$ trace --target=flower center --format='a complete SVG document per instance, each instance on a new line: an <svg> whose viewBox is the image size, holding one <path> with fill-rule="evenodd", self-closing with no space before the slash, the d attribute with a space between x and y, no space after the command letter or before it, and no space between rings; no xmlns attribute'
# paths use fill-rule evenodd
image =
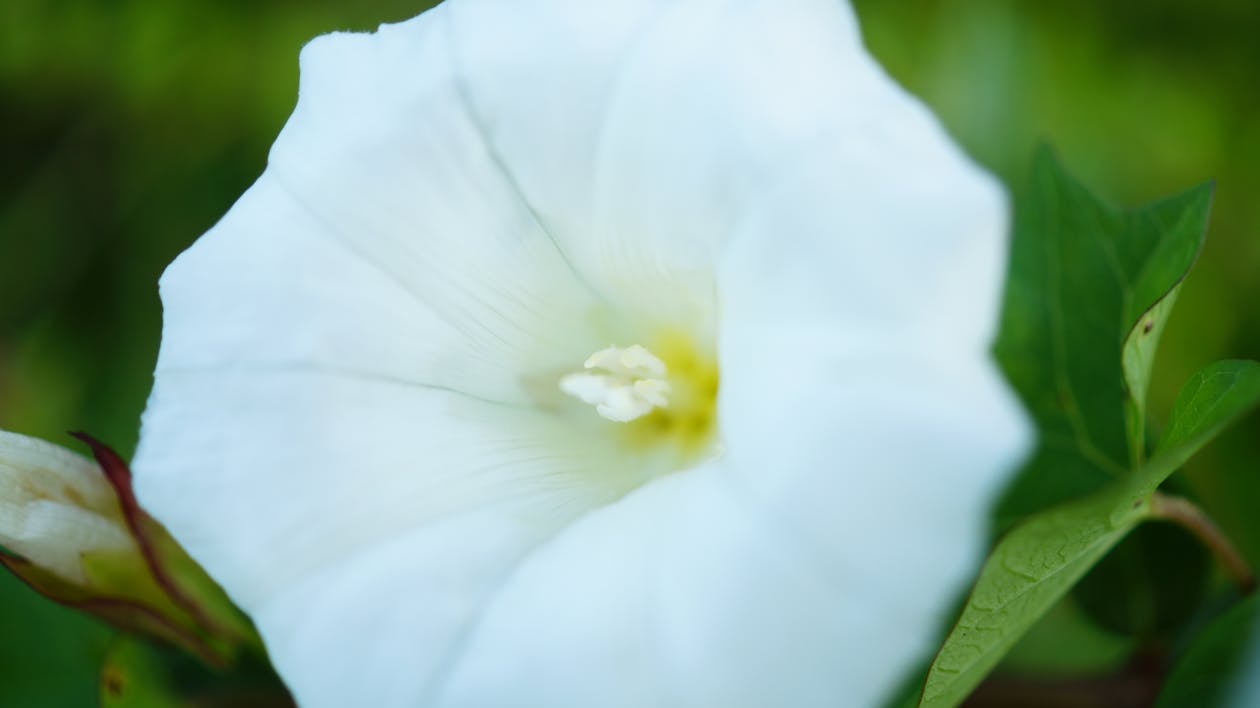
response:
<svg viewBox="0 0 1260 708"><path fill-rule="evenodd" d="M663 452L676 462L689 463L712 453L717 414L716 405L719 379L716 359L697 348L691 338L680 334L669 334L655 339L652 350L638 344L626 347L611 347L595 352L584 363L583 370L562 377L558 385L563 392L593 406L601 417L625 425L621 438L624 445L640 452Z"/></svg>
<svg viewBox="0 0 1260 708"><path fill-rule="evenodd" d="M611 421L626 423L641 418L657 408L667 408L670 385L666 382L667 368L662 360L640 345L625 348L610 347L592 354L584 363L585 371L564 376L560 382L560 388L567 394L595 406L599 415Z"/></svg>

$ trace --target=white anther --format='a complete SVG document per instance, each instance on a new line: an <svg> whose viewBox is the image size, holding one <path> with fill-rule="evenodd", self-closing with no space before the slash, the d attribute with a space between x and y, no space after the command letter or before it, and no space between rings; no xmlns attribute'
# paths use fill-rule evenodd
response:
<svg viewBox="0 0 1260 708"><path fill-rule="evenodd" d="M646 415L656 408L668 406L669 385L664 379L667 372L665 363L641 345L634 345L626 348L612 347L593 353L584 364L586 371L563 376L559 383L561 391L596 407L596 411L604 418L617 422L629 422Z"/></svg>

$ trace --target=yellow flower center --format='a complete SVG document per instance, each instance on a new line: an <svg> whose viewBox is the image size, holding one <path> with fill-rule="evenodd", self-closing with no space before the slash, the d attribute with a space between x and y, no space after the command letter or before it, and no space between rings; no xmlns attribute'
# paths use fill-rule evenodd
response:
<svg viewBox="0 0 1260 708"><path fill-rule="evenodd" d="M698 349L690 336L669 331L651 342L651 348L636 344L626 347L610 347L594 353L585 361L583 370L562 377L559 384L563 392L594 406L597 413L605 419L624 425L623 438L627 446L646 452L673 452L689 463L711 451L716 428L719 373L715 355Z"/></svg>

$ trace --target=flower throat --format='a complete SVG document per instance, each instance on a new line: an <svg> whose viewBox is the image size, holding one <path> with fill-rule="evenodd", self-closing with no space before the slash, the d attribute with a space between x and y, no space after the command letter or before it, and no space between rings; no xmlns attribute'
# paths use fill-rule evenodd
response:
<svg viewBox="0 0 1260 708"><path fill-rule="evenodd" d="M719 388L719 371L715 357L699 350L688 335L670 332L653 340L650 348L637 344L625 347L614 346L595 352L584 363L583 370L562 377L558 385L563 392L593 406L598 415L623 427L619 432L627 446L637 450L654 452L671 447L685 462L691 462L712 452L717 422L717 395Z"/></svg>

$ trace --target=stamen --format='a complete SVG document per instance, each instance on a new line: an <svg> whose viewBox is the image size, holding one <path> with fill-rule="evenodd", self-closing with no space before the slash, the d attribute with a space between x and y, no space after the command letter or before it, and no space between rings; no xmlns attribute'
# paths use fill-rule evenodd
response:
<svg viewBox="0 0 1260 708"><path fill-rule="evenodd" d="M594 406L599 415L611 421L625 423L641 418L657 408L667 407L670 386L664 379L667 373L665 363L641 345L634 345L626 348L610 347L596 352L587 359L584 365L586 371L570 374L561 378L559 385L563 392Z"/></svg>

